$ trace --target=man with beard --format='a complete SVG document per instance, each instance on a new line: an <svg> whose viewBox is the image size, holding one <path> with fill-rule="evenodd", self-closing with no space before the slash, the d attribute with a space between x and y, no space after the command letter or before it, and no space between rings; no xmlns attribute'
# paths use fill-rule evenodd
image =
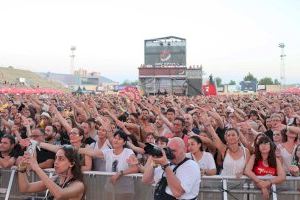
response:
<svg viewBox="0 0 300 200"><path fill-rule="evenodd" d="M81 127L84 131L84 143L88 145L90 145L96 142L95 139L97 139L97 137L93 136L90 135L91 131L94 131L95 133L95 130L92 130L91 123L86 122L82 122L84 123L81 123ZM95 124L94 122L93 124Z"/></svg>
<svg viewBox="0 0 300 200"><path fill-rule="evenodd" d="M184 130L185 134L188 134L189 136L189 133L198 134L200 133L199 129L195 127L193 127L193 118L191 114L184 114L185 129Z"/></svg>
<svg viewBox="0 0 300 200"><path fill-rule="evenodd" d="M55 137L57 136L57 130L55 126L49 125L45 127L45 141L50 144L59 145L61 145L61 141L60 143L59 138Z"/></svg>
<svg viewBox="0 0 300 200"><path fill-rule="evenodd" d="M0 141L0 168L8 168L12 167L15 163L16 159L18 156L14 150L13 152L13 150L15 146L15 138L11 135L6 134L6 135L3 136Z"/></svg>
<svg viewBox="0 0 300 200"><path fill-rule="evenodd" d="M37 161L39 165L42 169L51 168L53 167L55 157L55 153L52 152L44 149L36 149ZM31 136L30 134L29 138L38 142L38 143L45 142L45 134L39 129L35 129L31 131Z"/></svg>

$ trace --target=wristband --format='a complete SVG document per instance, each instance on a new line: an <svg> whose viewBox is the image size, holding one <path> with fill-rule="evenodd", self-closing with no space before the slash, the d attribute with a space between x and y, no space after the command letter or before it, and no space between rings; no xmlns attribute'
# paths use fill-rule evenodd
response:
<svg viewBox="0 0 300 200"><path fill-rule="evenodd" d="M25 173L27 169L26 168L22 169L18 168L15 170L20 173Z"/></svg>
<svg viewBox="0 0 300 200"><path fill-rule="evenodd" d="M168 163L166 164L161 166L161 167L163 170L164 172L166 168L172 164Z"/></svg>
<svg viewBox="0 0 300 200"><path fill-rule="evenodd" d="M124 171L122 170L119 172L121 177L122 176L124 175Z"/></svg>

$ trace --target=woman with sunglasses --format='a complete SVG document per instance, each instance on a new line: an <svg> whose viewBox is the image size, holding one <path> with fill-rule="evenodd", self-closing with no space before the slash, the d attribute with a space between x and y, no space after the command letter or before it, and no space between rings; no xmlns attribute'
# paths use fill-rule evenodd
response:
<svg viewBox="0 0 300 200"><path fill-rule="evenodd" d="M299 176L300 174L300 144L298 144L295 149L293 157L292 162L289 168L289 171L292 176Z"/></svg>
<svg viewBox="0 0 300 200"><path fill-rule="evenodd" d="M56 107L52 105L49 109L50 109L51 113L56 117L65 129L67 131L70 142L72 146L76 149L89 146L84 143L85 139L84 135L84 131L82 128L78 127L72 127L57 109ZM92 158L87 155L83 155L85 156L81 156L81 160L82 164L81 169L83 171L90 171L92 168ZM45 143L40 143L41 147L48 150L53 152L57 152L59 146L49 144Z"/></svg>
<svg viewBox="0 0 300 200"><path fill-rule="evenodd" d="M113 149L101 150L99 149L81 148L78 151L79 153L103 159L106 161L106 172L116 172L105 185L105 188L108 193L107 195L110 196L114 191L115 195L115 199L119 199L123 200L132 199L134 192L134 184L133 179L125 177L123 176L129 174L138 173L138 165L130 165L130 160L136 159L134 152L130 149L126 148L127 136L122 130L117 130L114 134L112 141L112 145Z"/></svg>
<svg viewBox="0 0 300 200"><path fill-rule="evenodd" d="M80 164L79 156L74 148L70 145L63 146L57 151L54 166L56 176L49 178L47 174L40 168L37 162L36 158L28 154L26 154L21 158L18 170L18 183L20 192L29 193L35 193L44 191L48 190L46 193L47 195L45 199L50 200L56 199L75 200L80 200L84 199L84 190L83 177ZM26 171L26 167L19 167L21 166L25 166L29 167L37 174L40 179L40 181L30 183L27 176Z"/></svg>
<svg viewBox="0 0 300 200"><path fill-rule="evenodd" d="M289 168L292 161L293 154L295 150L298 141L299 133L300 135L300 130L298 127L290 126L286 126L286 128L282 130L283 138L284 143L277 145L278 148L283 161L283 166L285 170L286 173L289 174Z"/></svg>
<svg viewBox="0 0 300 200"><path fill-rule="evenodd" d="M275 151L276 147L275 145L268 136L262 136L258 141L257 145L255 147L255 154L252 155L247 164L245 169L245 173L249 178L253 180L257 187L261 189L264 200L269 199L269 194L272 184L277 184L282 183L285 179L285 173L280 160L276 158ZM272 178L267 180L261 180L256 176L266 176L271 174Z"/></svg>

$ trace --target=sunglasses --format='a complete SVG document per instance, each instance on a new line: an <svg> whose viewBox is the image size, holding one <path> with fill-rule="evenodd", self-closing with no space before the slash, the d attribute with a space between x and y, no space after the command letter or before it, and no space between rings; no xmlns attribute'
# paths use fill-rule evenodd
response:
<svg viewBox="0 0 300 200"><path fill-rule="evenodd" d="M117 172L118 168L117 169L118 164L118 160L114 160L112 164L112 172Z"/></svg>

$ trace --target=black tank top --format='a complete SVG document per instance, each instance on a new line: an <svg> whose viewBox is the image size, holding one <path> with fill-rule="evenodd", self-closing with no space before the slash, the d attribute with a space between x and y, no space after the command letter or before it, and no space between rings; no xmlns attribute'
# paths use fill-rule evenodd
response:
<svg viewBox="0 0 300 200"><path fill-rule="evenodd" d="M78 180L75 180L77 179L72 178L66 182L61 185L60 183L59 185L59 181L57 177L54 181L54 182L62 188L66 188L68 186L72 183ZM46 191L46 195L44 199L45 200L54 200L54 196L49 192L49 190ZM83 193L81 200L84 200L84 196L85 196Z"/></svg>

